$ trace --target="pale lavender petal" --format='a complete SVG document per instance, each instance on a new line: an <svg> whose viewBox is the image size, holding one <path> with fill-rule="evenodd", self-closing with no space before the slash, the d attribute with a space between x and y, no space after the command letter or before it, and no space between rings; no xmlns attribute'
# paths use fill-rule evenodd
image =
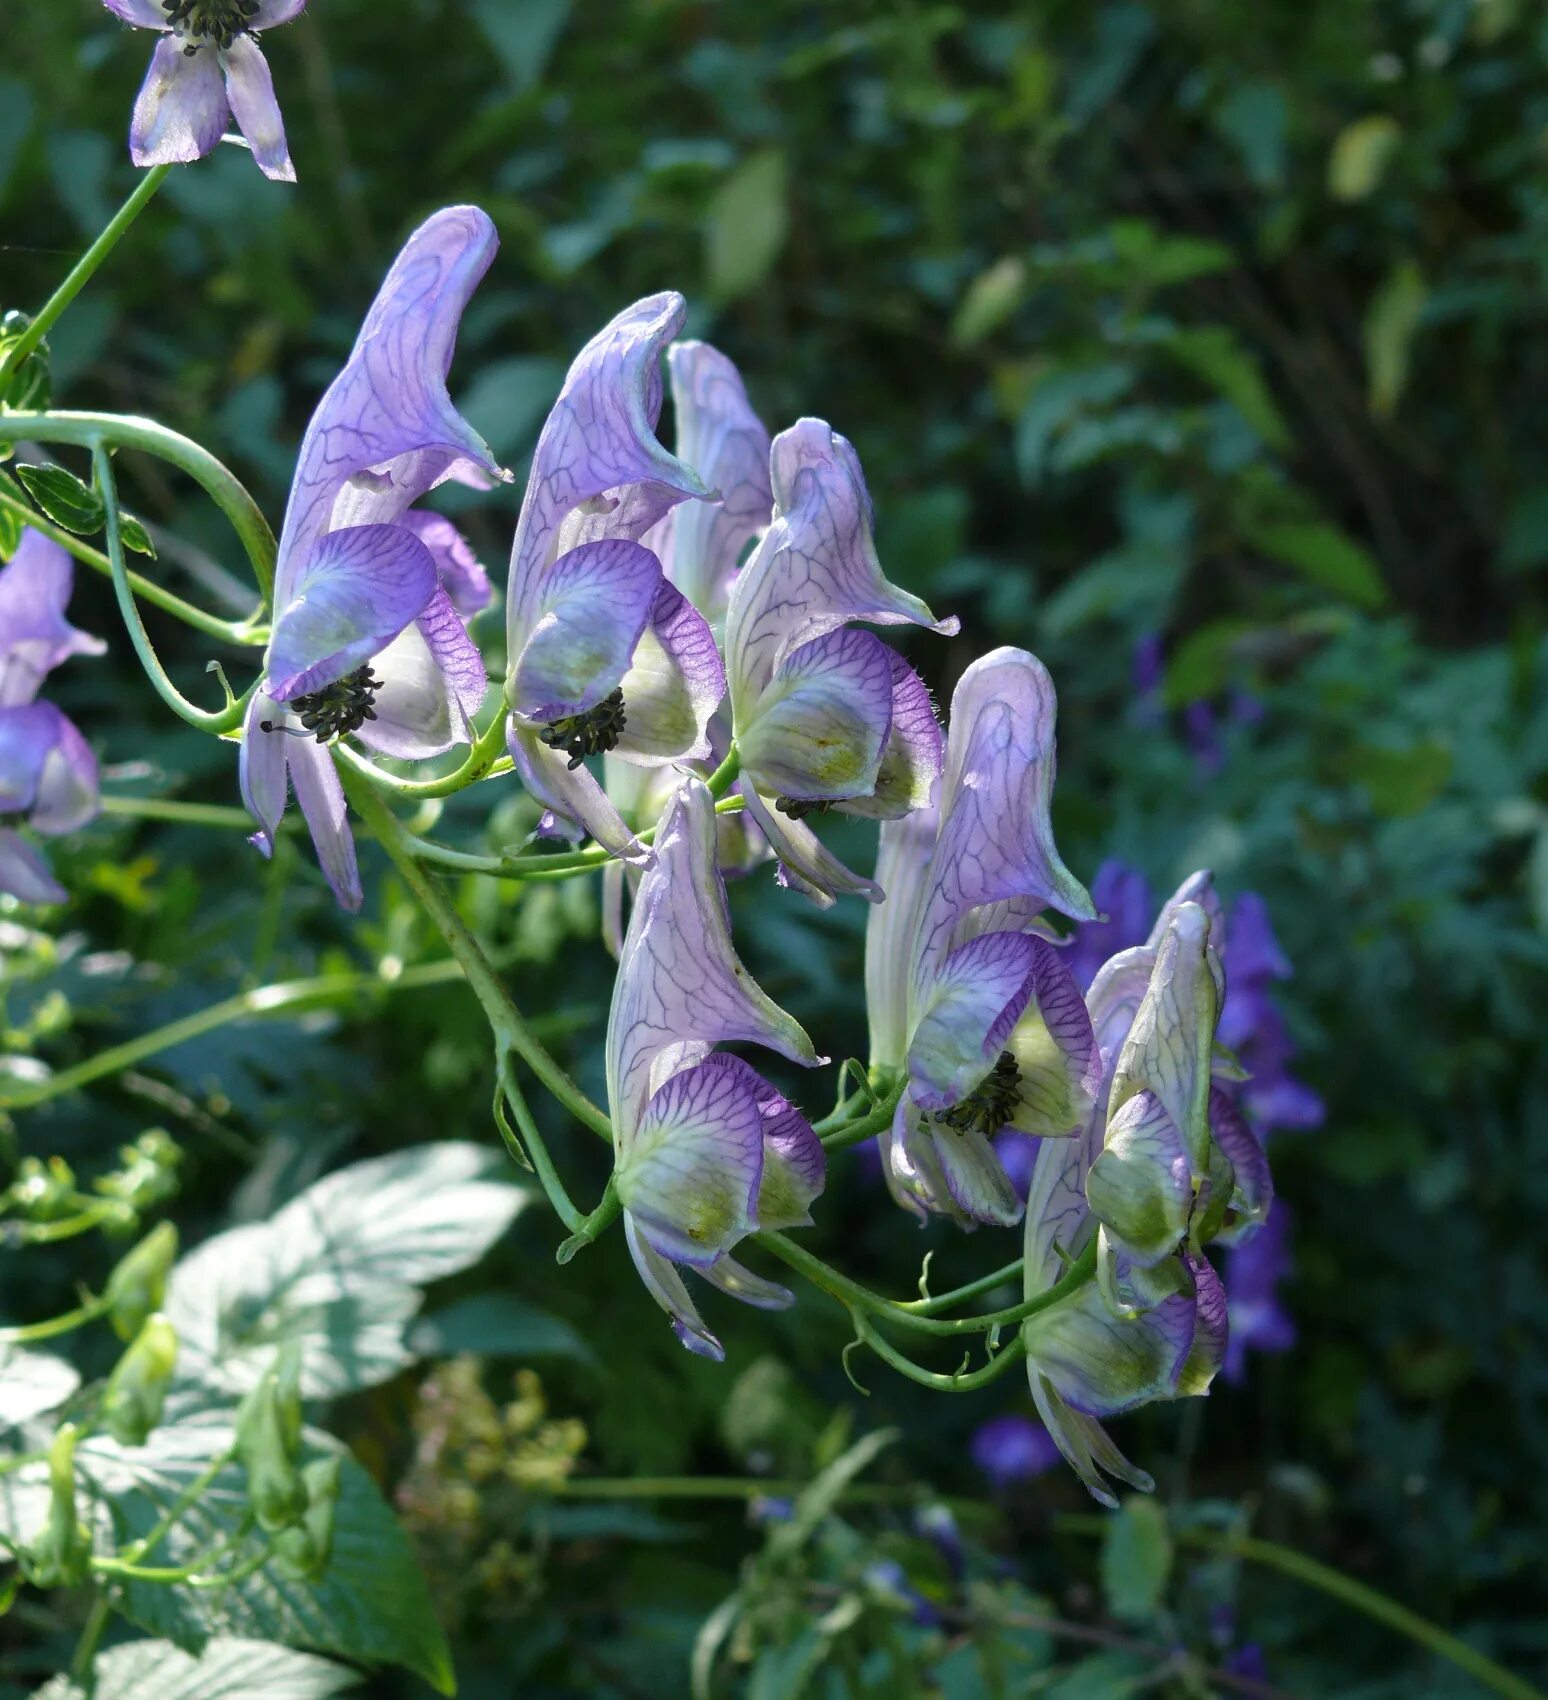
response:
<svg viewBox="0 0 1548 1700"><path fill-rule="evenodd" d="M889 650L893 676L892 712L887 741L882 755L874 788L870 794L849 799L839 805L844 813L883 820L895 819L929 807L942 769L943 739L931 694L921 678L900 656Z"/></svg>
<svg viewBox="0 0 1548 1700"><path fill-rule="evenodd" d="M700 1277L728 1295L757 1308L774 1311L789 1309L795 1304L795 1296L788 1288L753 1274L729 1256L723 1256L711 1266L695 1271Z"/></svg>
<svg viewBox="0 0 1548 1700"><path fill-rule="evenodd" d="M1056 1284L1067 1268L1066 1259L1075 1259L1084 1249L1096 1230L1084 1189L1091 1161L1102 1148L1103 1119L1094 1113L1084 1130L1071 1140L1042 1140L1038 1150L1027 1202L1024 1279L1027 1296L1033 1298Z"/></svg>
<svg viewBox="0 0 1548 1700"><path fill-rule="evenodd" d="M56 836L78 830L97 814L99 806L98 771L96 759L84 737L68 718L55 709L56 724L38 776L38 782L28 824L41 835Z"/></svg>
<svg viewBox="0 0 1548 1700"><path fill-rule="evenodd" d="M1266 1218L1273 1203L1274 1189L1270 1167L1262 1145L1228 1093L1218 1087L1211 1087L1209 1102L1209 1120L1212 1137L1233 1170L1232 1210L1236 1218L1229 1231L1216 1236L1228 1243L1233 1243Z"/></svg>
<svg viewBox="0 0 1548 1700"><path fill-rule="evenodd" d="M68 893L53 877L47 861L40 850L11 829L0 827L0 890L30 904L62 903L68 900Z"/></svg>
<svg viewBox="0 0 1548 1700"><path fill-rule="evenodd" d="M887 895L871 909L867 919L865 962L865 994L870 1033L870 1059L874 1065L895 1068L903 1065L907 1044L907 989L911 959L928 885L929 866L938 824L934 810L926 809L881 824L875 881Z"/></svg>
<svg viewBox="0 0 1548 1700"><path fill-rule="evenodd" d="M72 655L99 655L105 651L105 643L71 626L65 616L73 585L73 563L65 548L28 527L24 531L11 561L0 570L0 708L32 702L45 676Z"/></svg>
<svg viewBox="0 0 1548 1700"><path fill-rule="evenodd" d="M1023 1201L1000 1163L989 1140L974 1129L963 1132L937 1127L932 1133L939 1167L952 1200L968 1218L991 1225L1010 1226L1022 1220Z"/></svg>
<svg viewBox="0 0 1548 1700"><path fill-rule="evenodd" d="M681 1278L672 1264L649 1245L629 1215L625 1212L624 1225L626 1242L639 1274L648 1291L666 1313L681 1344L694 1353L717 1362L724 1361L724 1350L717 1338L706 1328Z"/></svg>
<svg viewBox="0 0 1548 1700"><path fill-rule="evenodd" d="M730 585L748 543L770 523L773 499L769 468L770 435L753 411L734 363L708 344L690 341L676 343L666 353L676 420L676 453L720 499L716 501L691 501L676 506L644 539L658 554L668 576L708 620L718 622L724 616Z"/></svg>
<svg viewBox="0 0 1548 1700"><path fill-rule="evenodd" d="M1116 1066L1117 1054L1148 988L1156 954L1154 947L1144 945L1120 952L1101 966L1088 989L1086 998L1099 1051L1110 1069Z"/></svg>
<svg viewBox="0 0 1548 1700"><path fill-rule="evenodd" d="M461 314L494 257L498 242L491 220L478 208L465 206L439 211L411 236L391 268L365 320L349 360L321 400L303 441L280 542L275 589L275 607L285 608L323 533L338 526L396 522L432 485L472 463L494 472L498 467L486 445L452 406L446 383Z"/></svg>
<svg viewBox="0 0 1548 1700"><path fill-rule="evenodd" d="M1159 947L1166 935L1178 910L1182 905L1191 903L1203 908L1209 919L1211 940L1219 951L1224 934L1223 908L1213 883L1213 873L1206 868L1190 874L1162 905L1146 942L1153 949Z"/></svg>
<svg viewBox="0 0 1548 1700"><path fill-rule="evenodd" d="M1129 1484L1146 1493L1154 1490L1154 1479L1128 1461L1095 1419L1069 1407L1033 1363L1029 1363L1029 1378L1035 1403L1053 1441L1095 1500L1116 1511L1120 1501L1107 1485L1104 1475Z"/></svg>
<svg viewBox="0 0 1548 1700"><path fill-rule="evenodd" d="M1068 1300L1029 1317L1023 1325L1023 1338L1030 1361L1070 1408L1093 1417L1111 1416L1153 1400L1174 1397L1194 1340L1196 1307L1192 1298L1178 1293L1136 1319L1113 1317L1094 1285L1088 1283Z"/></svg>
<svg viewBox="0 0 1548 1700"><path fill-rule="evenodd" d="M681 295L667 291L641 300L617 315L578 355L539 437L513 545L508 600L508 649L519 655L538 616L541 586L566 517L581 504L599 502L610 511L607 536L619 537L624 524L635 539L676 501L709 494L699 477L664 449L654 434L662 403L661 352L682 324L685 308ZM587 535L585 527L566 538L566 548Z"/></svg>
<svg viewBox="0 0 1548 1700"><path fill-rule="evenodd" d="M764 795L827 800L867 795L875 785L892 715L892 654L873 633L850 629L832 631L790 653L762 695L737 721L737 741L745 773Z"/></svg>
<svg viewBox="0 0 1548 1700"><path fill-rule="evenodd" d="M1101 1066L1091 1016L1064 955L1041 938L1032 939L1032 1000L1009 1043L1021 1076L1019 1106L1009 1125L1024 1133L1057 1138L1083 1127L1101 1086Z"/></svg>
<svg viewBox="0 0 1548 1700"><path fill-rule="evenodd" d="M590 770L583 765L571 769L564 753L544 745L525 722L513 715L508 717L507 744L518 776L528 793L555 817L539 826L540 834L577 839L588 834L612 854L636 866L646 860L646 852Z"/></svg>
<svg viewBox="0 0 1548 1700"><path fill-rule="evenodd" d="M251 148L254 159L266 176L275 181L295 182L296 175L288 150L282 116L274 91L271 72L260 47L251 35L240 35L221 54L225 74L227 95L233 116Z"/></svg>
<svg viewBox="0 0 1548 1700"><path fill-rule="evenodd" d="M671 1076L648 1100L628 1140L620 1142L617 1169L618 1194L643 1238L663 1257L697 1266L709 1264L758 1227L757 1202L763 1167L762 1121L748 1075L712 1059Z"/></svg>
<svg viewBox="0 0 1548 1700"><path fill-rule="evenodd" d="M923 625L947 635L958 630L956 619L937 622L924 602L891 584L883 574L873 542L871 503L853 447L821 420L804 419L774 440L770 464L776 511L770 529L734 584L727 615L726 652L731 695L740 733L742 720L790 651L851 622Z"/></svg>
<svg viewBox="0 0 1548 1700"><path fill-rule="evenodd" d="M158 40L149 70L134 107L130 135L131 156L135 165L143 167L193 161L206 156L219 143L228 123L229 109L225 85L216 53L207 50L187 57L178 38L166 34Z"/></svg>
<svg viewBox="0 0 1548 1700"><path fill-rule="evenodd" d="M344 794L330 751L311 739L293 738L288 753L288 765L297 800L305 818L324 873L341 907L351 911L359 910L363 901L352 833L348 823Z"/></svg>
<svg viewBox="0 0 1548 1700"><path fill-rule="evenodd" d="M592 709L621 684L664 581L655 555L637 543L615 539L583 544L561 557L543 577L535 607L536 617L513 664L506 694L512 708L533 722L544 723Z"/></svg>
<svg viewBox="0 0 1548 1700"><path fill-rule="evenodd" d="M894 1201L924 1222L932 1214L957 1215L957 1210L940 1165L936 1141L908 1092L900 1099L890 1127L877 1139L884 1177Z"/></svg>
<svg viewBox="0 0 1548 1700"><path fill-rule="evenodd" d="M260 690L253 695L245 718L239 760L240 787L245 805L261 827L250 841L267 857L272 854L275 838L286 809L288 793L287 762L288 734L281 729L289 718L288 712Z"/></svg>
<svg viewBox="0 0 1548 1700"><path fill-rule="evenodd" d="M1198 1396L1206 1393L1224 1361L1228 1347L1229 1327L1227 1298L1224 1287L1214 1269L1204 1257L1185 1253L1185 1261L1194 1282L1195 1331L1191 1349L1179 1379L1177 1391L1179 1397Z"/></svg>
<svg viewBox="0 0 1548 1700"><path fill-rule="evenodd" d="M1155 1094L1144 1090L1128 1100L1109 1118L1103 1149L1087 1175L1086 1192L1092 1211L1127 1256L1143 1266L1155 1265L1175 1251L1186 1232L1195 1194L1188 1153L1176 1124Z"/></svg>
<svg viewBox="0 0 1548 1700"><path fill-rule="evenodd" d="M822 1144L806 1118L794 1105L739 1058L721 1055L709 1059L707 1064L745 1072L757 1101L762 1125L764 1164L758 1199L758 1217L761 1228L774 1230L811 1225L810 1207L825 1187L826 1161Z"/></svg>
<svg viewBox="0 0 1548 1700"><path fill-rule="evenodd" d="M794 820L770 807L750 784L741 788L747 811L762 832L778 860L778 882L809 897L821 907L829 907L838 895L859 895L874 903L882 900L882 888L874 881L852 871L827 850L807 820Z"/></svg>
<svg viewBox="0 0 1548 1700"><path fill-rule="evenodd" d="M808 1066L817 1064L817 1053L803 1028L759 989L735 953L723 886L716 867L716 823L712 800L704 784L690 780L676 793L658 825L654 851L637 893L614 991L606 1044L609 1101L620 1146L626 1146L672 1052L686 1043L706 1048L725 1041L754 1041Z"/></svg>
<svg viewBox="0 0 1548 1700"><path fill-rule="evenodd" d="M439 589L423 613L374 658L373 673L381 681L374 700L375 719L366 721L355 733L360 742L381 753L406 760L425 759L472 739L471 718L481 704L488 683L482 660L445 590Z"/></svg>
<svg viewBox="0 0 1548 1700"><path fill-rule="evenodd" d="M457 612L467 621L490 604L493 592L487 572L477 558L470 543L450 520L440 514L420 509L410 509L399 522L414 532L430 551L443 587L448 593Z"/></svg>
<svg viewBox="0 0 1548 1700"><path fill-rule="evenodd" d="M307 0L260 0L260 4L249 26L252 30L259 31L275 28L295 18L304 10Z"/></svg>
<svg viewBox="0 0 1548 1700"><path fill-rule="evenodd" d="M267 690L277 701L288 701L335 682L369 661L419 616L438 589L434 563L427 548L408 530L396 525L374 523L325 533L291 582L289 599L278 607L268 653Z"/></svg>
<svg viewBox="0 0 1548 1700"><path fill-rule="evenodd" d="M1022 1013L1032 989L1034 947L1041 942L1019 932L984 934L955 949L942 965L917 1013L907 1055L912 1095L924 1110L944 1110L958 1103L974 1091L1005 1046Z"/></svg>
<svg viewBox="0 0 1548 1700"><path fill-rule="evenodd" d="M616 752L627 760L649 765L702 760L711 754L709 726L725 694L725 674L713 633L705 619L676 587L662 580L647 624L622 682L626 721Z"/></svg>
<svg viewBox="0 0 1548 1700"><path fill-rule="evenodd" d="M168 21L165 10L160 0L103 0L104 5L122 20L136 27L166 30Z"/></svg>

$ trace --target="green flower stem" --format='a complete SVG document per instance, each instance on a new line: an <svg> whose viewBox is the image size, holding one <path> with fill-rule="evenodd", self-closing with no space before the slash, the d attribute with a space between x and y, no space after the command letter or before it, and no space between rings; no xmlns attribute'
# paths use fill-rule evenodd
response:
<svg viewBox="0 0 1548 1700"><path fill-rule="evenodd" d="M145 1536L124 1549L120 1556L127 1562L137 1564L151 1554L177 1523L201 1498L235 1457L234 1448L228 1448L215 1456L182 1490L165 1513Z"/></svg>
<svg viewBox="0 0 1548 1700"><path fill-rule="evenodd" d="M164 799L106 795L101 798L101 812L109 816L240 831L251 834L255 823L247 811L239 807Z"/></svg>
<svg viewBox="0 0 1548 1700"><path fill-rule="evenodd" d="M502 1051L497 1062L498 1090L515 1116L528 1166L536 1175L545 1193L564 1225L574 1233L580 1231L586 1218L569 1196L524 1096L514 1076L509 1052ZM503 1118L497 1116L497 1124L510 1145Z"/></svg>
<svg viewBox="0 0 1548 1700"><path fill-rule="evenodd" d="M891 1345L860 1311L852 1311L857 1342L864 1343L895 1371L933 1391L955 1393L970 1393L992 1383L1025 1358L1025 1348L1019 1335L978 1370L967 1370L967 1357L958 1371L942 1373L926 1370Z"/></svg>
<svg viewBox="0 0 1548 1700"><path fill-rule="evenodd" d="M899 1308L916 1315L933 1316L1015 1280L1022 1272L1023 1260L1019 1258L999 1269L943 1294L911 1301L899 1301Z"/></svg>
<svg viewBox="0 0 1548 1700"><path fill-rule="evenodd" d="M137 596L195 629L219 641L239 646L260 646L267 641L267 632L255 623L257 616L239 622L224 620L197 607L133 570L126 575ZM107 556L41 515L18 492L8 476L0 472L0 511L12 514L31 528L64 547L79 561L105 576L112 577L112 566Z"/></svg>
<svg viewBox="0 0 1548 1700"><path fill-rule="evenodd" d="M0 365L0 390L6 377L29 357L116 246L163 184L171 169L170 165L160 165L146 170L133 192L38 312Z"/></svg>
<svg viewBox="0 0 1548 1700"><path fill-rule="evenodd" d="M250 493L227 467L197 443L153 421L130 416L52 411L0 413L0 443L30 441L60 443L94 449L100 444L143 451L179 468L201 485L231 523L246 552L260 590L267 603L272 594L277 545L271 529Z"/></svg>
<svg viewBox="0 0 1548 1700"><path fill-rule="evenodd" d="M1510 1700L1548 1700L1542 1691L1511 1673L1473 1647L1383 1593L1333 1567L1296 1550L1263 1538L1200 1528L1172 1528L1173 1538L1180 1544L1198 1547L1273 1569L1323 1593L1413 1641ZM1052 1522L1056 1530L1075 1534L1104 1536L1110 1520L1099 1516L1056 1514Z"/></svg>
<svg viewBox="0 0 1548 1700"><path fill-rule="evenodd" d="M92 1673L101 1639L110 1621L112 1608L107 1595L99 1591L94 1598L86 1621L71 1660L70 1674L75 1684L89 1693L93 1690Z"/></svg>
<svg viewBox="0 0 1548 1700"><path fill-rule="evenodd" d="M584 1094L548 1052L506 992L490 962L444 892L417 862L412 839L379 794L348 771L343 774L348 797L370 832L377 838L399 875L443 935L485 1011L497 1045L520 1055L545 1088L588 1128L611 1143L612 1131L608 1116Z"/></svg>
<svg viewBox="0 0 1548 1700"><path fill-rule="evenodd" d="M904 1086L900 1083L889 1092L859 1120L853 1123L837 1125L821 1136L824 1148L830 1151L844 1149L884 1131L891 1126Z"/></svg>
<svg viewBox="0 0 1548 1700"><path fill-rule="evenodd" d="M723 761L707 781L707 785L712 797L718 800L724 797L740 775L741 767L740 753L734 743Z"/></svg>
<svg viewBox="0 0 1548 1700"><path fill-rule="evenodd" d="M10 1245L34 1245L59 1243L92 1231L106 1221L123 1213L126 1207L118 1200L98 1200L69 1217L46 1222L15 1222L8 1224L5 1238Z"/></svg>
<svg viewBox="0 0 1548 1700"><path fill-rule="evenodd" d="M110 455L100 439L93 444L92 452L98 487L104 501L107 549L119 608L135 651L154 688L173 712L195 728L218 736L232 731L240 724L256 683L242 699L231 698L224 710L204 711L192 704L178 691L160 663L140 615L128 578L123 549L117 491Z"/></svg>
<svg viewBox="0 0 1548 1700"><path fill-rule="evenodd" d="M461 766L450 774L434 780L420 781L407 780L389 773L345 746L340 745L340 751L352 769L382 790L405 799L430 800L454 794L490 775L505 748L505 717L503 712L498 714L473 745Z"/></svg>
<svg viewBox="0 0 1548 1700"><path fill-rule="evenodd" d="M406 968L390 976L378 971L341 972L263 986L237 995L153 1031L103 1051L85 1061L39 1081L9 1081L0 1075L0 1109L14 1110L34 1107L131 1067L156 1054L240 1020L269 1016L347 1001L364 991L391 992L456 982L464 976L459 962L449 960Z"/></svg>
<svg viewBox="0 0 1548 1700"><path fill-rule="evenodd" d="M92 1323L107 1313L109 1306L105 1298L95 1298L84 1303L71 1312L37 1323L0 1329L0 1346L28 1344L57 1337Z"/></svg>
<svg viewBox="0 0 1548 1700"><path fill-rule="evenodd" d="M579 1477L545 1484L541 1491L544 1497L621 1501L663 1499L708 1500L748 1500L762 1498L795 1499L812 1485L808 1480L762 1478L704 1477L642 1477L620 1478ZM933 1501L936 1497L919 1488L847 1483L838 1496L849 1503L904 1506Z"/></svg>
<svg viewBox="0 0 1548 1700"><path fill-rule="evenodd" d="M1093 1278L1096 1265L1096 1250L1094 1240L1054 1286L1009 1308L966 1318L948 1320L935 1318L875 1293L823 1262L783 1234L767 1232L757 1235L757 1241L850 1311L863 1313L920 1332L942 1338L1013 1326L1069 1297Z"/></svg>
<svg viewBox="0 0 1548 1700"><path fill-rule="evenodd" d="M585 1246L595 1241L621 1212L623 1207L617 1188L617 1180L615 1174L610 1176L602 1199L596 1209L581 1221L570 1238L561 1244L556 1253L556 1261L562 1265L566 1264Z"/></svg>

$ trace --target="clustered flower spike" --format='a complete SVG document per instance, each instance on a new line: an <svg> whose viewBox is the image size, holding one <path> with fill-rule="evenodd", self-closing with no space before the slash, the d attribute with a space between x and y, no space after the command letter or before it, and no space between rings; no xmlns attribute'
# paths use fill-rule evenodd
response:
<svg viewBox="0 0 1548 1700"><path fill-rule="evenodd" d="M55 705L37 698L48 673L74 655L100 655L106 646L70 625L65 616L73 581L73 566L65 549L34 531L26 530L10 563L0 569L0 890L31 903L61 903L68 895L54 878L41 851L19 828L48 838L78 830L98 812L97 761L77 728Z"/></svg>
<svg viewBox="0 0 1548 1700"><path fill-rule="evenodd" d="M304 9L307 0L102 0L110 11L131 25L162 32L133 112L130 137L132 161L142 167L195 161L209 154L222 140L229 120L234 118L262 171L273 180L296 181L269 67L257 40L257 33L290 21Z"/></svg>

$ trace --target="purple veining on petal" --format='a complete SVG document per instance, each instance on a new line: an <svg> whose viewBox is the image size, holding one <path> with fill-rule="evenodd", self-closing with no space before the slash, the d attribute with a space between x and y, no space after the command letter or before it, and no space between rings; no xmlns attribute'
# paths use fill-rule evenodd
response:
<svg viewBox="0 0 1548 1700"><path fill-rule="evenodd" d="M259 167L270 180L294 183L297 177L289 153L282 116L275 94L270 68L259 46L250 34L237 37L221 55L230 110Z"/></svg>
<svg viewBox="0 0 1548 1700"><path fill-rule="evenodd" d="M466 621L489 606L494 595L487 571L481 564L468 541L451 521L442 515L424 509L410 509L399 522L411 530L430 551L443 587L448 593L458 614Z"/></svg>

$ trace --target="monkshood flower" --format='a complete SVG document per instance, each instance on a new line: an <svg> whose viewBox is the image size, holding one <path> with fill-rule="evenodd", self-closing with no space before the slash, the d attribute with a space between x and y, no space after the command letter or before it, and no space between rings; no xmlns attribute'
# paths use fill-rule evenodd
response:
<svg viewBox="0 0 1548 1700"><path fill-rule="evenodd" d="M780 862L780 880L825 905L844 892L880 900L882 887L853 873L824 848L805 817L831 809L886 821L927 806L941 765L941 738L928 691L913 669L876 637L853 623L921 625L948 636L959 629L955 618L937 621L924 602L891 584L882 573L873 541L871 503L853 446L818 419L802 419L774 440L771 453L772 522L732 585L725 621L726 668L734 734L742 765L741 794Z"/></svg>
<svg viewBox="0 0 1548 1700"><path fill-rule="evenodd" d="M1026 651L1004 647L969 666L953 697L939 805L883 825L877 872L888 898L871 913L867 931L866 980L873 1068L907 1077L892 1129L881 1141L885 1168L894 1198L917 1213L944 1212L961 1222L1012 1223L1020 1219L1023 1201L995 1155L992 1138L1004 1128L1047 1137L1071 1135L1084 1126L1098 1079L1095 1041L1086 1006L1058 950L1034 930L1044 909L1083 919L1093 914L1089 896L1057 855L1049 815L1055 767L1055 693L1045 667Z"/></svg>
<svg viewBox="0 0 1548 1700"><path fill-rule="evenodd" d="M32 903L61 903L68 895L54 879L42 851L17 829L24 827L46 838L79 830L98 809L97 765L91 750L74 724L55 705L35 700L47 673L71 656L102 654L105 645L70 625L65 616L73 581L73 565L64 548L28 529L9 564L0 570L0 890Z"/></svg>
<svg viewBox="0 0 1548 1700"><path fill-rule="evenodd" d="M133 112L130 137L132 161L142 167L194 161L210 153L220 142L233 116L260 167L271 180L296 181L269 67L255 34L290 21L303 10L307 0L102 0L109 10L131 25L162 32Z"/></svg>
<svg viewBox="0 0 1548 1700"><path fill-rule="evenodd" d="M743 1237L758 1230L804 1225L825 1178L823 1148L804 1117L745 1062L712 1049L723 1042L755 1042L807 1066L820 1062L804 1029L756 986L734 952L724 890L716 865L716 825L712 799L703 783L690 779L675 793L661 819L633 907L612 1001L605 1047L618 1193L625 1208L626 1239L639 1273L687 1349L720 1360L723 1348L702 1322L677 1267L682 1266L747 1304L776 1309L792 1303L791 1293L750 1273L728 1255Z"/></svg>
<svg viewBox="0 0 1548 1700"><path fill-rule="evenodd" d="M385 280L346 365L322 398L304 437L279 543L274 590L275 618L262 681L246 716L241 766L243 797L261 827L252 842L269 855L292 784L327 877L341 905L357 909L362 895L342 790L328 743L346 734L387 757L425 759L466 741L487 685L484 665L457 609L488 597L449 523L409 510L431 487L450 477L473 481L498 471L488 448L452 406L445 384L462 310L492 261L497 242L492 223L477 207L454 207L438 213L410 237Z"/></svg>
<svg viewBox="0 0 1548 1700"><path fill-rule="evenodd" d="M509 748L528 791L550 811L543 828L576 837L588 833L615 854L638 863L644 852L584 761L605 751L647 767L692 762L710 754L709 723L725 691L724 672L711 628L640 541L676 504L713 494L694 471L667 451L654 436L663 398L661 353L683 322L686 304L676 292L663 292L627 307L581 350L539 437L513 545L507 601Z"/></svg>

